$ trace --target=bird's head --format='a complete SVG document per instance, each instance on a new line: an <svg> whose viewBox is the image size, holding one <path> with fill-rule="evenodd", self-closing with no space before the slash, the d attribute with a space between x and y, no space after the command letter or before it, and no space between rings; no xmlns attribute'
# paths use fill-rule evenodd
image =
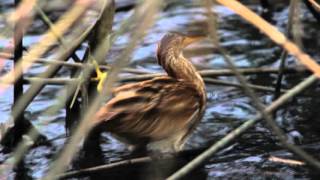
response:
<svg viewBox="0 0 320 180"><path fill-rule="evenodd" d="M200 34L202 35L184 35L180 33L174 32L173 33L169 33L165 35L164 36L161 40L158 45L157 52L157 56L159 64L161 65L163 60L168 57L178 58L184 48L193 43L201 40L205 38L207 36Z"/></svg>

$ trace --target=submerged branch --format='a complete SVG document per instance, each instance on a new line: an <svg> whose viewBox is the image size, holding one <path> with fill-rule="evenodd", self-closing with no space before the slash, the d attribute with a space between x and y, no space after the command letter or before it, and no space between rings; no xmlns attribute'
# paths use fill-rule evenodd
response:
<svg viewBox="0 0 320 180"><path fill-rule="evenodd" d="M80 170L67 172L63 174L56 177L58 179L68 178L71 177L84 175L95 172L99 171L106 170L113 168L119 167L136 164L152 162L152 159L149 157L142 157L140 158L130 159L112 163L98 166L90 168L82 169Z"/></svg>

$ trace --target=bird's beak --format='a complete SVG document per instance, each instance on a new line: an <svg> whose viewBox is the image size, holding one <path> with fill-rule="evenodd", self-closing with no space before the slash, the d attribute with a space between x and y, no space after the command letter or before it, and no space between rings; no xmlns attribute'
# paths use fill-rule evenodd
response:
<svg viewBox="0 0 320 180"><path fill-rule="evenodd" d="M206 38L206 36L189 36L185 37L185 38L183 42L183 47L186 47L191 44L195 42L197 42Z"/></svg>

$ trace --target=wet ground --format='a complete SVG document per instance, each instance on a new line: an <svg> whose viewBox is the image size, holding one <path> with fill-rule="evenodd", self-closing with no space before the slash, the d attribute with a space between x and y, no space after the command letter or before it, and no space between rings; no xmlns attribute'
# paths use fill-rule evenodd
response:
<svg viewBox="0 0 320 180"><path fill-rule="evenodd" d="M320 174L311 168L306 166L290 165L268 160L272 156L300 160L295 156L283 149L264 123L259 123L245 133L188 178L206 179L315 179L320 178ZM256 114L256 110L251 101L240 89L207 84L208 99L207 110L201 123L187 143L186 149L197 149L208 146L219 140L229 132ZM237 66L242 67L278 67L281 52L281 48L275 44L255 28L226 8L221 6L216 6L213 10L219 14L219 33L222 46L227 49ZM36 124L51 122L39 131L46 136L52 144L32 148L26 155L23 163L17 169L13 171L10 178L16 176L23 179L34 178L40 178L46 171L54 155L59 151L66 140L65 135L65 110L61 109L58 113L49 117L40 114L55 103L56 93L61 87L57 86L47 86L26 110L26 117ZM155 25L149 30L146 36L134 52L131 60L130 67L153 72L162 72L161 68L157 65L155 57L156 44L166 32L171 31L202 30L206 18L204 9L187 1L178 1L168 6L160 13ZM320 114L318 110L320 105L319 93L320 89L319 82L310 87L279 110L275 119L287 133L292 135L299 134L298 138L291 138L294 142L302 146L313 155L319 158L320 142ZM70 169L77 169L124 159L129 153L124 146L108 134L104 133L99 144L90 144L89 148L80 152ZM186 54L191 58L193 63L200 69L221 69L227 67L221 55L216 53L209 41L205 41L188 49ZM303 4L301 14L303 48L315 59L320 59L320 35L318 31L320 26ZM272 23L285 33L288 14L288 4L281 4L276 7L271 15ZM0 99L0 122L6 121L9 117L13 93L12 86ZM40 21L38 19L24 38L24 45L28 47L37 41L43 31ZM251 83L269 86L274 86L277 76L271 74L246 76ZM113 59L121 52L130 37L128 33L119 38L114 45L108 58ZM305 78L305 74L286 75L283 82L285 88L289 89ZM118 11L115 16L114 29L116 30L120 22L129 16L128 11ZM257 92L262 101L270 105L274 93L262 92ZM245 2L253 10L259 14L264 11L258 3ZM27 75L34 75L44 70L42 65L35 65ZM0 12L4 12L13 7L11 1L7 0L0 9ZM289 56L287 63L290 68L298 65L293 57ZM9 60L5 65L5 69L0 71L0 75L8 70L13 66ZM8 158L8 154L0 152L0 163ZM0 46L1 50L9 39L0 39ZM221 79L236 82L235 77L218 77ZM96 175L91 179L101 179L107 175ZM66 68L60 74L66 77L69 73ZM121 177L121 172L115 171L119 175L118 179L127 179L129 176ZM125 172L135 174L137 169L129 169ZM81 48L77 54L84 54ZM0 32L3 27L0 23Z"/></svg>

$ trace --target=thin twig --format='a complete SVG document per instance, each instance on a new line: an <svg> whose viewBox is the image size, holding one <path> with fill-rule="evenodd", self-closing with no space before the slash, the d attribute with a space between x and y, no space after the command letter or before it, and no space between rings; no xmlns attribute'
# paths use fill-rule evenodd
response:
<svg viewBox="0 0 320 180"><path fill-rule="evenodd" d="M278 75L276 83L274 98L275 99L276 99L280 96L280 92L282 85L282 80L283 78L285 65L288 54L288 52L283 49L281 55L280 59L280 63ZM293 26L295 26L295 21L293 20L295 15L299 16L296 11L298 3L298 0L291 0L290 2L288 19L287 30L287 35L290 36L292 31ZM297 28L299 28L298 26Z"/></svg>
<svg viewBox="0 0 320 180"><path fill-rule="evenodd" d="M66 47L67 45L66 41L60 36L59 35L56 29L55 28L54 23L52 23L48 16L45 14L41 7L37 4L36 3L35 7L38 13L39 13L41 18L45 24L47 24L50 30L53 34L54 35L55 35L58 40L58 41L62 47ZM73 52L71 55L71 56L74 60L79 62L80 60L80 58Z"/></svg>
<svg viewBox="0 0 320 180"><path fill-rule="evenodd" d="M49 59L39 58L39 59L34 62L34 63L38 63L48 65L62 65L68 67L85 68L88 66L94 66L91 64L86 64L75 62L65 62L60 60L54 59ZM278 68L268 67L260 67L256 68L239 68L239 73L240 71L243 75L260 74L277 74L278 72ZM205 76L234 76L233 72L229 69L206 69L204 70L197 71L202 75ZM132 81L137 80L142 80L154 77L158 76L156 75L158 74L151 75L152 73L144 70L135 69L131 68L123 68L123 71L126 72L136 74L142 74L142 76L141 77L137 76L132 76ZM297 73L304 73L309 72L308 69L300 69L293 67L288 67L290 68L285 68L283 69L284 73L290 73L288 74ZM103 70L110 70L110 66L106 65L100 65L99 67ZM1 56L8 58L12 57L12 55L8 53L0 53L0 57ZM149 75L144 78L143 74L151 74ZM128 79L126 80L130 81L131 76L126 78ZM164 73L160 73L163 74L164 76Z"/></svg>
<svg viewBox="0 0 320 180"><path fill-rule="evenodd" d="M42 78L34 77L28 78L28 77L23 79L25 84L34 83L39 83L51 85L64 85L74 83L72 84L77 84L79 83L79 79L69 78ZM204 78L204 80L206 83L219 85L236 87L238 88L242 88L242 85L237 83L235 83L228 81L221 80L210 78ZM248 84L249 87L253 89L260 90L258 91L274 92L274 88L272 87L262 86L260 85ZM283 93L287 92L287 90L282 89L281 92ZM90 80L93 82L97 82L97 80L95 79Z"/></svg>
<svg viewBox="0 0 320 180"><path fill-rule="evenodd" d="M258 74L263 74L278 73L278 69L274 68L263 67L259 68L242 68L238 71L245 75ZM204 70L198 71L203 77L224 76L234 76L233 72L229 69L212 69L208 70ZM151 74L144 74L133 76L120 77L120 81L124 82L133 81L138 81L150 79L158 76L167 75L164 73L155 73ZM285 71L283 72L288 73L307 72L305 71L301 71L297 69L293 68L287 68L283 70Z"/></svg>
<svg viewBox="0 0 320 180"><path fill-rule="evenodd" d="M67 67L76 68L85 68L88 66L94 66L91 64L86 64L75 62L67 62L59 60L49 59L39 58L38 60L33 63L38 63L46 65L62 65ZM153 73L148 71L136 69L130 68L123 68L123 72L131 73L136 74L140 74ZM102 70L110 70L110 66L106 65L99 65L99 68ZM10 58L11 56L10 54L6 53L0 53L0 56ZM295 72L297 70L291 69L287 69L289 73ZM266 72L268 72L268 69L266 69ZM23 63L27 63L29 62L25 62ZM271 68L270 71L272 71Z"/></svg>
<svg viewBox="0 0 320 180"><path fill-rule="evenodd" d="M274 94L274 98L272 99L277 99L280 95L280 94L282 87L282 81L284 73L285 63L288 55L287 51L285 51L283 50L280 57L280 65L278 70L278 74L276 82Z"/></svg>
<svg viewBox="0 0 320 180"><path fill-rule="evenodd" d="M63 174L56 177L58 179L68 178L71 177L83 175L103 170L107 170L112 168L121 167L129 165L144 163L152 162L152 159L149 157L141 157L143 158L138 158L125 160L108 164L89 168L83 169L80 170L67 172Z"/></svg>
<svg viewBox="0 0 320 180"><path fill-rule="evenodd" d="M238 88L242 88L242 85L237 83L229 82L231 81L226 81L210 78L204 78L204 81L207 83L211 83L219 85L230 86L236 87ZM272 87L263 86L259 85L256 85L248 83L247 85L251 88L259 91L274 92L274 88ZM281 92L283 93L287 92L287 90L282 89Z"/></svg>
<svg viewBox="0 0 320 180"><path fill-rule="evenodd" d="M52 60L40 59L34 63L50 64L54 64L63 65L68 67L85 68L89 65L93 67L93 65L91 64L86 65L86 64L75 62L65 62L57 60ZM141 74L151 73L152 72L130 68L123 68L123 71L128 73ZM110 66L106 65L99 65L99 68L102 70L110 70Z"/></svg>

